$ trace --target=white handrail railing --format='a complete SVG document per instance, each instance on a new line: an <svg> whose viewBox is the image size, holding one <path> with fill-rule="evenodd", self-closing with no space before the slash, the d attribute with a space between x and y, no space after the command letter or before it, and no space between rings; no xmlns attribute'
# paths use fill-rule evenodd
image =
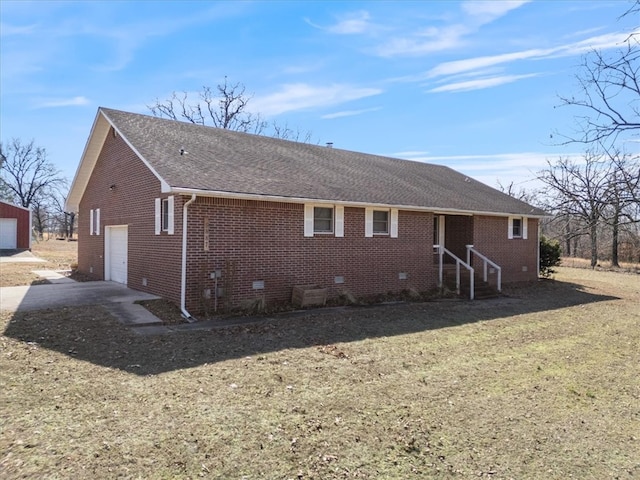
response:
<svg viewBox="0 0 640 480"><path fill-rule="evenodd" d="M497 275L497 284L496 286L498 291L501 292L501 267L497 264L481 253L475 249L473 245L466 245L467 251L467 264L471 265L471 253L477 256L483 260L483 278L484 282L487 282L488 276L488 265L492 266L496 269Z"/></svg>
<svg viewBox="0 0 640 480"><path fill-rule="evenodd" d="M433 245L435 251L436 249L439 256L439 286L442 287L443 283L443 267L444 263L443 260L445 253L456 261L456 290L459 295L461 282L460 279L460 265L464 266L470 273L470 300L474 300L474 270L469 262L466 263L443 246L441 245Z"/></svg>

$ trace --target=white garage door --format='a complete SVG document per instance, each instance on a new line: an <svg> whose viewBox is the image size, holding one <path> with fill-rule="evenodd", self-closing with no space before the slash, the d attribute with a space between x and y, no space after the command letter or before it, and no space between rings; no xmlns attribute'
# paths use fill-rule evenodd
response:
<svg viewBox="0 0 640 480"><path fill-rule="evenodd" d="M13 219L0 219L0 249L17 249L17 219Z"/></svg>
<svg viewBox="0 0 640 480"><path fill-rule="evenodd" d="M105 244L105 280L109 280L127 285L127 270L128 248L128 226L110 226L105 228L106 241Z"/></svg>

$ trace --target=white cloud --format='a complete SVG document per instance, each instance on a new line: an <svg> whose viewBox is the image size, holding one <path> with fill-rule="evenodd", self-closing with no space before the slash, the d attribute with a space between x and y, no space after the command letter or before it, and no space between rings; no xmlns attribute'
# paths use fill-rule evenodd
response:
<svg viewBox="0 0 640 480"><path fill-rule="evenodd" d="M5 23L0 23L0 36L5 37L15 35L26 35L34 33L38 25L16 26Z"/></svg>
<svg viewBox="0 0 640 480"><path fill-rule="evenodd" d="M410 151L405 155L397 155L411 160L448 166L466 174L484 183L495 187L498 181L505 186L512 182L516 185L522 185L526 184L527 188L534 188L540 185L537 179L537 174L547 166L547 161L553 162L560 157L565 158L580 159L584 154L572 153L513 152L509 153L470 155L437 156L433 155L420 155L418 151L416 155L409 155Z"/></svg>
<svg viewBox="0 0 640 480"><path fill-rule="evenodd" d="M381 107L376 107L374 108L363 109L357 110L349 110L332 113L321 116L322 119L329 119L340 118L344 117L355 116L370 112L377 111L381 109Z"/></svg>
<svg viewBox="0 0 640 480"><path fill-rule="evenodd" d="M390 39L387 43L380 46L376 49L376 54L385 57L404 55L413 56L425 55L461 47L466 44L466 37L476 32L483 26L505 15L509 12L529 2L528 0L481 1L480 0L465 1L461 5L463 13L461 21L439 27L431 26L409 34Z"/></svg>
<svg viewBox="0 0 640 480"><path fill-rule="evenodd" d="M488 88L515 82L516 81L537 76L539 74L525 74L523 75L505 75L493 77L481 78L460 82L449 83L429 90L428 91L433 93L442 92L456 92L469 91Z"/></svg>
<svg viewBox="0 0 640 480"><path fill-rule="evenodd" d="M485 56L441 63L427 72L427 77L434 77L458 74L474 70L525 59L543 57L559 50L560 49L531 49L518 52L489 56Z"/></svg>
<svg viewBox="0 0 640 480"><path fill-rule="evenodd" d="M280 91L267 95L254 97L251 102L251 109L266 116L278 115L290 111L337 105L358 99L381 94L383 90L375 88L360 88L347 85L335 84L327 86L314 86L303 83L283 85Z"/></svg>
<svg viewBox="0 0 640 480"><path fill-rule="evenodd" d="M400 158L404 158L415 159L415 157L423 157L425 156L430 152L426 151L404 151L400 152L397 152L390 154L390 156Z"/></svg>
<svg viewBox="0 0 640 480"><path fill-rule="evenodd" d="M531 49L498 55L477 57L442 63L427 72L428 78L462 73L521 60L578 55L594 49L604 50L614 48L619 48L624 40L629 37L629 33L621 33L619 34L608 34L589 38L581 41L546 49Z"/></svg>
<svg viewBox="0 0 640 480"><path fill-rule="evenodd" d="M42 100L36 103L35 108L52 108L74 106L81 106L88 105L90 102L86 97L82 96L78 96L70 98L63 98Z"/></svg>
<svg viewBox="0 0 640 480"><path fill-rule="evenodd" d="M350 13L341 18L336 24L327 28L330 33L345 35L346 34L358 34L365 33L371 26L369 12L364 11Z"/></svg>
<svg viewBox="0 0 640 480"><path fill-rule="evenodd" d="M463 25L452 25L442 28L430 27L418 32L411 37L406 37L394 38L386 44L378 47L377 52L379 56L388 57L398 55L421 55L453 49L461 45L463 37L470 32L469 28Z"/></svg>
<svg viewBox="0 0 640 480"><path fill-rule="evenodd" d="M492 21L505 15L510 11L520 7L531 0L502 0L498 1L484 0L473 0L463 2L461 6L463 11L469 15L480 18L479 19L484 23Z"/></svg>

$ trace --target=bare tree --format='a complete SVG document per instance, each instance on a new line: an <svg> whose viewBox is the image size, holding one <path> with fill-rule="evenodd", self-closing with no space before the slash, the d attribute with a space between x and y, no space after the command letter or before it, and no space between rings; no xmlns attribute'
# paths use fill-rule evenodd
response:
<svg viewBox="0 0 640 480"><path fill-rule="evenodd" d="M579 84L579 92L577 96L561 97L561 106L577 106L583 113L576 116L578 128L575 134L560 136L566 140L562 143L576 142L589 144L606 142L613 145L621 134L640 132L640 35L631 32L618 49L612 52L592 51L584 57L576 77ZM640 0L636 0L633 5L621 17L633 15L640 11Z"/></svg>
<svg viewBox="0 0 640 480"><path fill-rule="evenodd" d="M32 214L33 223L32 227L35 232L36 238L38 240L43 240L45 231L47 231L50 220L51 214L49 206L44 195L38 195L32 199L30 207Z"/></svg>
<svg viewBox="0 0 640 480"><path fill-rule="evenodd" d="M241 83L230 83L225 75L223 83L217 85L215 89L207 86L203 86L196 99L190 98L187 92L173 92L169 98L163 101L157 98L153 104L147 106L154 116L189 122L197 124L261 135L269 133L272 137L297 141L310 142L311 132L302 133L298 130L293 130L286 125L282 126L275 122L268 123L258 114L251 113L247 108L252 97L246 93L246 87Z"/></svg>
<svg viewBox="0 0 640 480"><path fill-rule="evenodd" d="M252 98L246 94L246 87L240 83L231 84L225 75L224 83L217 85L215 92L211 87L203 86L196 101L189 99L187 92L173 92L171 97L163 102L157 99L154 104L148 106L154 116L169 118L175 120L185 120L195 124L212 126L225 129L260 134L264 131L267 125L260 117L247 111L247 105Z"/></svg>
<svg viewBox="0 0 640 480"><path fill-rule="evenodd" d="M52 192L51 200L52 218L55 223L54 227L60 236L64 237L68 240L72 239L75 231L75 224L76 216L75 212L71 212L65 211L64 206L67 199L66 190L57 189L55 192Z"/></svg>
<svg viewBox="0 0 640 480"><path fill-rule="evenodd" d="M47 158L45 148L35 146L34 139L23 145L20 139L14 138L7 145L0 143L0 156L3 160L0 172L0 184L10 193L12 200L29 209L36 198L44 196L48 189L61 185L63 181L61 174Z"/></svg>
<svg viewBox="0 0 640 480"><path fill-rule="evenodd" d="M551 202L556 215L576 218L582 221L586 228L590 239L591 266L595 267L598 262L598 224L602 217L604 206L602 199L606 197L609 186L610 172L610 163L604 161L601 155L591 152L587 152L584 157L584 163L580 163L567 159L560 158L555 164L548 162L548 168L539 173L539 178L546 186L546 193Z"/></svg>
<svg viewBox="0 0 640 480"><path fill-rule="evenodd" d="M537 200L538 196L536 191L532 190L527 190L522 187L517 188L515 183L512 181L506 186L499 180L497 180L497 186L500 191L512 197L532 205L537 205Z"/></svg>
<svg viewBox="0 0 640 480"><path fill-rule="evenodd" d="M620 267L618 251L620 234L620 229L630 224L639 223L638 210L640 206L640 165L636 159L615 149L605 149L611 166L611 174L605 199L606 206L603 210L604 219L611 228L612 233L611 248L611 262L612 266Z"/></svg>

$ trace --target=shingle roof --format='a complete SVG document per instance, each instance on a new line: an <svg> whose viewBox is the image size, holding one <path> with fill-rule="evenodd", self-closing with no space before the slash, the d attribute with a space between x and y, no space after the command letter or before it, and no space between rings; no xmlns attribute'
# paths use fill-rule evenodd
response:
<svg viewBox="0 0 640 480"><path fill-rule="evenodd" d="M107 119L170 187L232 193L351 203L378 204L447 210L524 215L545 215L542 211L453 170L449 167L380 156L238 132L103 108L100 109ZM187 153L180 156L182 147Z"/></svg>

